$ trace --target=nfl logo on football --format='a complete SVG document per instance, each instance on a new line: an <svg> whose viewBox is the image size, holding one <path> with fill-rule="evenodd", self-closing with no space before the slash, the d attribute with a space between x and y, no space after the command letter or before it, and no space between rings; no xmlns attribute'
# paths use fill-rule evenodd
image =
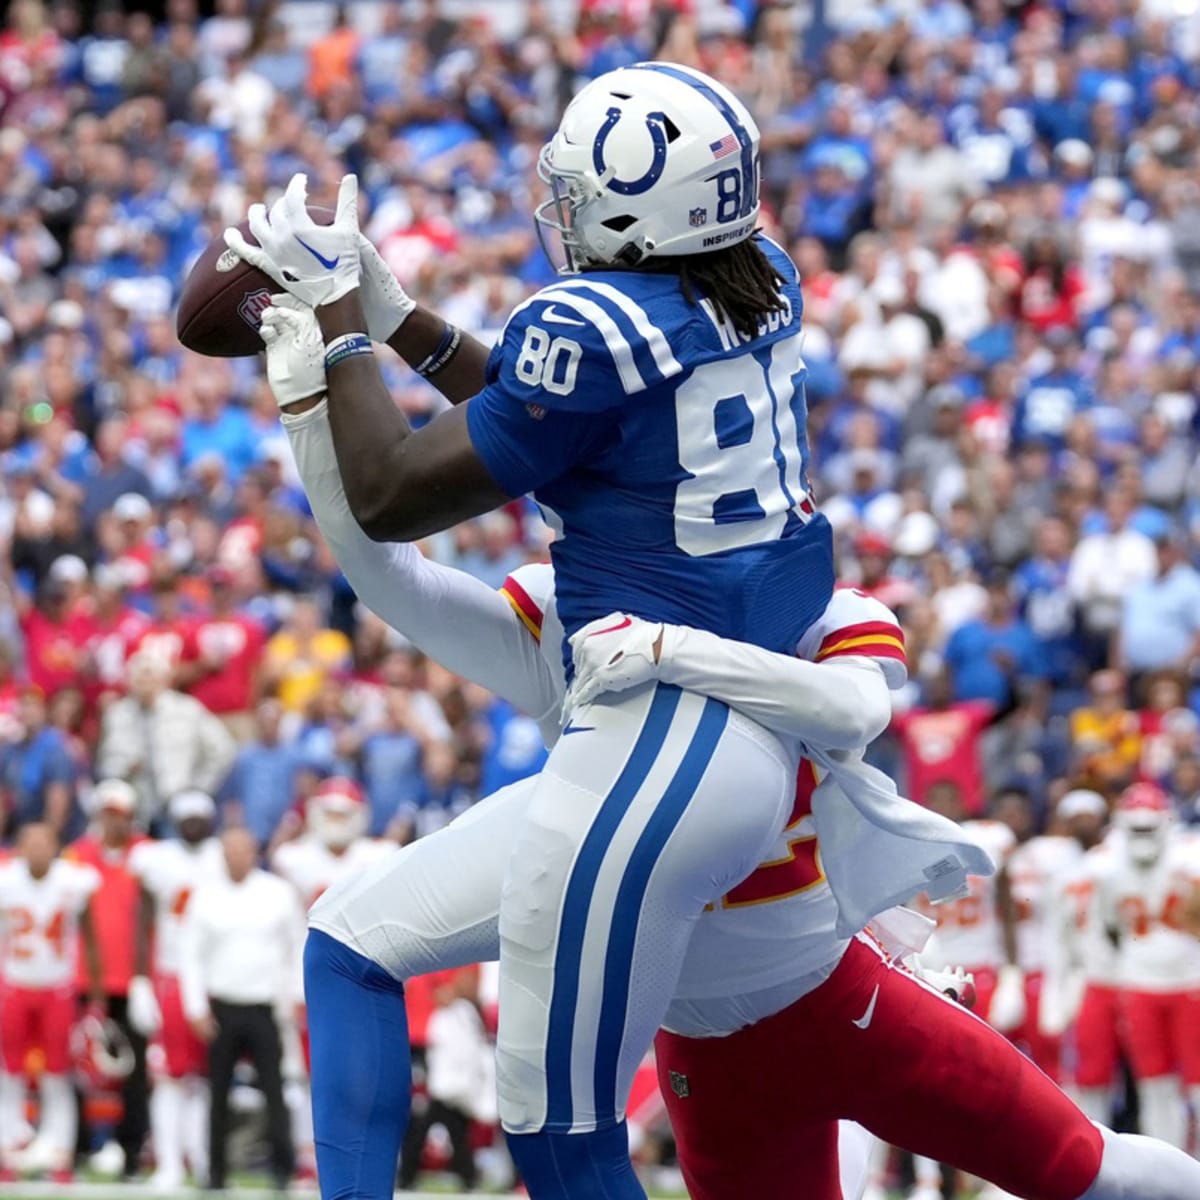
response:
<svg viewBox="0 0 1200 1200"><path fill-rule="evenodd" d="M701 227L707 223L707 209L704 207L699 207L689 210L689 222L692 227Z"/></svg>
<svg viewBox="0 0 1200 1200"><path fill-rule="evenodd" d="M238 308L238 315L252 328L257 330L261 324L262 315L271 302L271 292L267 289L259 289L245 295Z"/></svg>

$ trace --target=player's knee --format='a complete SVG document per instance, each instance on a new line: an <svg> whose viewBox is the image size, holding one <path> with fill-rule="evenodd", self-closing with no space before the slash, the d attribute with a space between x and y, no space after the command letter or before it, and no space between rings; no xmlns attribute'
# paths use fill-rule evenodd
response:
<svg viewBox="0 0 1200 1200"><path fill-rule="evenodd" d="M338 982L348 982L354 985L382 990L403 992L403 985L376 963L319 929L310 929L306 939L303 958L303 967L305 994L310 1006Z"/></svg>

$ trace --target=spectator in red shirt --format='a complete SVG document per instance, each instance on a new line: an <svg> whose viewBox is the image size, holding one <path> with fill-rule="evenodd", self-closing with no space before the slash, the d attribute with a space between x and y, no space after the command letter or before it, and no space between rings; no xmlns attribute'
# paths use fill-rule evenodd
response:
<svg viewBox="0 0 1200 1200"><path fill-rule="evenodd" d="M265 632L257 622L235 608L234 575L222 565L209 568L207 577L211 590L211 612L192 625L185 643L179 674L179 685L222 719L233 736L241 743L253 737L255 725L253 711L259 689L258 674L265 646Z"/></svg>
<svg viewBox="0 0 1200 1200"><path fill-rule="evenodd" d="M86 660L86 648L92 634L92 625L87 615L70 609L68 590L62 579L51 576L40 587L35 605L27 607L21 615L21 626L24 637L28 680L46 695L51 695L60 688L77 684L83 673Z"/></svg>
<svg viewBox="0 0 1200 1200"><path fill-rule="evenodd" d="M183 610L178 577L173 568L164 565L156 567L152 579L152 595L153 609L150 622L127 646L127 660L144 653L164 663L174 672L182 660L191 635L192 620Z"/></svg>
<svg viewBox="0 0 1200 1200"><path fill-rule="evenodd" d="M916 802L926 804L931 787L937 784L951 783L958 789L968 816L979 817L985 809L985 793L980 743L982 732L1011 712L1016 699L1003 709L986 700L953 701L952 684L948 673L943 672L930 681L926 706L917 706L895 717L892 725L900 739L904 755L908 795Z"/></svg>
<svg viewBox="0 0 1200 1200"><path fill-rule="evenodd" d="M135 1066L122 1085L122 1116L113 1136L124 1154L125 1174L135 1172L148 1128L148 1086L146 1068L146 1039L131 1027L126 1016L129 982L134 973L134 951L139 910L139 882L128 870L128 857L135 846L147 839L134 828L136 793L127 782L111 778L98 784L91 797L92 821L87 832L64 850L64 858L92 866L100 873L101 885L92 898L91 911L102 967L102 981L108 1016L119 1024L134 1050ZM88 991L88 974L81 954L77 986L82 995Z"/></svg>

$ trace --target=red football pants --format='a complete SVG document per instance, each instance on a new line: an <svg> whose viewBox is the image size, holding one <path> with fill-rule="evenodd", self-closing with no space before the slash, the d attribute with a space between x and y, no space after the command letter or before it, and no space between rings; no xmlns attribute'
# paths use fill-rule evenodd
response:
<svg viewBox="0 0 1200 1200"><path fill-rule="evenodd" d="M70 1046L71 1033L77 1011L77 1001L73 985L63 987L38 989L7 985L0 996L0 1052L5 1070L11 1074L22 1074L30 1051L40 1048L44 1054L46 1071L52 1074L64 1074L71 1065Z"/></svg>
<svg viewBox="0 0 1200 1200"><path fill-rule="evenodd" d="M1075 1083L1079 1088L1092 1089L1111 1087L1115 1082L1120 1063L1120 993L1113 987L1089 983L1085 991L1075 1029L1077 1061L1075 1073Z"/></svg>
<svg viewBox="0 0 1200 1200"><path fill-rule="evenodd" d="M676 1137L685 1181L694 1200L839 1200L836 1120L855 1120L883 1140L978 1175L1026 1200L1077 1200L1096 1180L1102 1156L1102 1136L1073 1103L1005 1038L953 1002L886 962L874 948L855 940L829 981L781 1013L726 1038L693 1039L662 1032L656 1042L659 1078Z"/></svg>
<svg viewBox="0 0 1200 1200"><path fill-rule="evenodd" d="M1200 990L1160 993L1129 990L1121 994L1123 1029L1133 1075L1138 1082L1178 1073L1187 1087L1200 1086Z"/></svg>

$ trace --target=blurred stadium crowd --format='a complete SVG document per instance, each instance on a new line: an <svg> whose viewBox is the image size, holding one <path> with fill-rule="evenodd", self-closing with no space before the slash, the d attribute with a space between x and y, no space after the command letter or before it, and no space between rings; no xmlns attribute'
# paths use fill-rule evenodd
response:
<svg viewBox="0 0 1200 1200"><path fill-rule="evenodd" d="M553 274L532 232L536 154L579 80L652 56L693 64L717 76L745 98L763 127L764 228L792 251L804 278L812 480L838 535L841 577L894 607L905 625L912 684L891 732L872 752L920 800L952 783L965 816L982 816L996 797L1020 797L1029 832L1046 827L1064 791L1090 787L1110 801L1138 780L1163 786L1183 823L1200 823L1200 529L1200 110L1200 8L1164 0L882 0L877 4L694 0L295 3L171 0L153 16L117 2L9 0L0 50L0 829L10 847L28 825L48 820L65 844L86 834L98 780L127 779L141 831L172 835L171 798L197 790L215 797L219 823L248 826L268 855L301 833L323 779L347 777L363 789L369 834L405 841L437 828L485 792L539 768L544 753L533 722L418 656L357 605L313 523L258 362L197 359L175 342L173 312L189 264L211 238L304 169L314 202L328 201L345 169L360 174L364 227L407 288L458 325L486 334ZM516 565L545 557L548 532L533 509L517 504L428 542L426 552L498 586ZM419 424L442 403L430 387L392 358L386 368L398 402Z"/></svg>

